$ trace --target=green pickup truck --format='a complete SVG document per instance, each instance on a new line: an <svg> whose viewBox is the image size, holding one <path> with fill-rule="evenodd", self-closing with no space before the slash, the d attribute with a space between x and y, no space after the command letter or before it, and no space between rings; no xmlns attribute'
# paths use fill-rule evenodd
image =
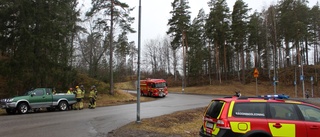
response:
<svg viewBox="0 0 320 137"><path fill-rule="evenodd" d="M6 99L1 99L0 104L1 102L1 109L5 109L8 114L14 114L17 112L21 114L24 114L31 111L38 111L42 108L45 108L50 111L53 110L58 109L62 111L63 111L67 110L69 105L76 103L76 99L74 94L69 94L61 93L53 94L51 88L37 88L27 92L22 96L17 96L12 98Z"/></svg>

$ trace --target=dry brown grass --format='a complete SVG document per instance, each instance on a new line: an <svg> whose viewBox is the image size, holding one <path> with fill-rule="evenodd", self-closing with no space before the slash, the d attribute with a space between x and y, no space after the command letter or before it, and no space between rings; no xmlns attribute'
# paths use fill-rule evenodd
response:
<svg viewBox="0 0 320 137"><path fill-rule="evenodd" d="M183 111L179 111L171 114L163 115L158 117L143 119L138 125L136 122L132 122L114 131L111 135L116 136L128 136L129 131L131 136L138 136L142 134L146 135L147 134L152 134L156 137L161 136L174 136L193 137L198 135L199 130L200 126L198 126L202 124L202 115L205 108L200 108L196 109L189 110ZM154 132L152 133L149 132Z"/></svg>
<svg viewBox="0 0 320 137"><path fill-rule="evenodd" d="M135 82L133 81L127 81L129 82L125 82L115 83L115 87L118 89L127 90L136 90Z"/></svg>
<svg viewBox="0 0 320 137"><path fill-rule="evenodd" d="M217 85L200 86L196 87L186 87L184 90L185 93L200 94L210 94L229 95L234 95L236 90L237 91L241 91L242 96L255 96L256 94L256 83L252 83L244 85L239 82L227 82L229 83L224 83ZM259 95L270 94L274 94L274 86L269 82L259 82L257 86L258 90L257 94ZM294 86L292 85L285 85L281 83L277 85L277 94L283 94L290 95L290 97L294 97L295 95L294 91ZM168 87L169 92L182 92L182 88L180 87ZM301 86L300 84L297 88L298 93L298 97L302 97L302 93ZM305 89L311 89L309 86L310 84L305 83L306 87ZM315 94L315 98L316 97L320 96L317 94Z"/></svg>
<svg viewBox="0 0 320 137"><path fill-rule="evenodd" d="M114 95L107 94L103 94L99 96L98 97L97 103L97 107L107 106L123 104L134 103L136 102L137 98L135 94L132 94L124 90L115 90L115 91ZM140 97L140 101L142 102L155 100L155 98L145 97Z"/></svg>

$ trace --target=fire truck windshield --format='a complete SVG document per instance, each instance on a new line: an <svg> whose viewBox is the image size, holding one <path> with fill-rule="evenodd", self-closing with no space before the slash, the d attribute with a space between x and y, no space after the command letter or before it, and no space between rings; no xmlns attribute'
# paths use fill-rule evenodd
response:
<svg viewBox="0 0 320 137"><path fill-rule="evenodd" d="M160 83L156 83L155 85L155 88L165 88L166 87L166 83L164 82Z"/></svg>

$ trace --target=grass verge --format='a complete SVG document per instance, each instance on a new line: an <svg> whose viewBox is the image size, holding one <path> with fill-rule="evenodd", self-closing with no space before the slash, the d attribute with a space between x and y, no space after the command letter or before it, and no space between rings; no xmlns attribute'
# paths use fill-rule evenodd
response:
<svg viewBox="0 0 320 137"><path fill-rule="evenodd" d="M133 137L138 136L146 136L146 135L154 137L161 137L174 136L193 137L198 135L200 126L202 123L202 115L204 111L205 107L201 108L200 108L183 111L179 111L174 113L160 116L161 117L147 118L142 120L141 123L132 122L120 128L109 133L108 136L114 137L131 136Z"/></svg>

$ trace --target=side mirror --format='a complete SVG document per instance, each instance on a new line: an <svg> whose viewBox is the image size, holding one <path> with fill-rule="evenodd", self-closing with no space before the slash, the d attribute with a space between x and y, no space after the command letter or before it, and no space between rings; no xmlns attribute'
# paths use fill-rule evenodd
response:
<svg viewBox="0 0 320 137"><path fill-rule="evenodd" d="M31 93L31 97L35 96L36 95L33 91L33 93Z"/></svg>

